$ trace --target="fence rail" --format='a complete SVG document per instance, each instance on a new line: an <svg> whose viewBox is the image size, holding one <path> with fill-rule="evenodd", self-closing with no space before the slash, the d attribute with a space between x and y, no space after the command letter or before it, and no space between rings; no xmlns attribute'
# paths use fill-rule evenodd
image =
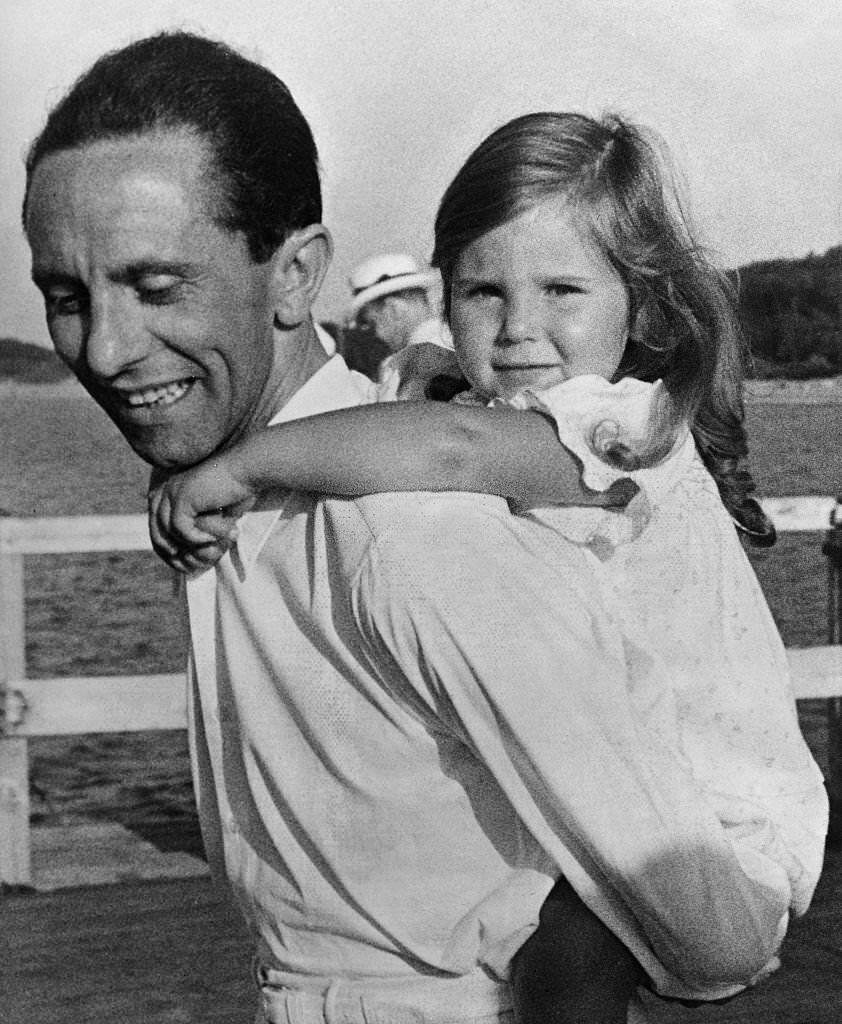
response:
<svg viewBox="0 0 842 1024"><path fill-rule="evenodd" d="M28 738L36 736L186 728L185 677L180 674L32 679L26 677L24 596L24 560L26 555L150 550L145 516L139 515L40 518L0 518L0 883L11 886L31 885L30 859ZM842 506L832 497L769 498L762 503L780 531L824 532L830 573L829 645L787 650L796 697L828 699L828 722L831 733L829 790L842 798L842 625L838 620L842 601Z"/></svg>

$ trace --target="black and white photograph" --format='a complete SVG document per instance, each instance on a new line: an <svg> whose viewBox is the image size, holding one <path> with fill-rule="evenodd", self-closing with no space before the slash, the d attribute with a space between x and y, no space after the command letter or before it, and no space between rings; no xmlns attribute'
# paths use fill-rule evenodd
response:
<svg viewBox="0 0 842 1024"><path fill-rule="evenodd" d="M29 1L0 11L0 207L5 251L0 280L0 1023L16 1024L835 1024L842 1019L842 447L842 10L836 0L309 0Z"/></svg>

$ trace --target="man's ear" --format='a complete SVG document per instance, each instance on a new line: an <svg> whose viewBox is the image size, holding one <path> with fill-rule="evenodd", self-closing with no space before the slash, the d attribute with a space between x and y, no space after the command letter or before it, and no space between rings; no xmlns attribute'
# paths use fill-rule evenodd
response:
<svg viewBox="0 0 842 1024"><path fill-rule="evenodd" d="M276 319L281 327L295 328L308 319L330 263L333 252L333 242L329 231L324 225L316 224L292 231L274 255L273 296Z"/></svg>

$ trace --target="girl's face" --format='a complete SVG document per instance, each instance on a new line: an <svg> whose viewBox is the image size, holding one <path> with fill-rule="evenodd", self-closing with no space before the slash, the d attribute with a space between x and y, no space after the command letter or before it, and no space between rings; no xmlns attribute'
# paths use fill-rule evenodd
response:
<svg viewBox="0 0 842 1024"><path fill-rule="evenodd" d="M544 388L581 374L598 374L610 380L616 372L630 332L628 291L617 271L600 252L563 198L547 198L512 220L486 233L463 250L456 263L451 284L451 326L460 367L472 386L487 396L510 397L526 388Z"/></svg>

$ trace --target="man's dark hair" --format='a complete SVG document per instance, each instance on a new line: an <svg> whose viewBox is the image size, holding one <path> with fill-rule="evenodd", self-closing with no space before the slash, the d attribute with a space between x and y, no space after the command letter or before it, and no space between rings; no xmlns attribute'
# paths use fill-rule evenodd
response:
<svg viewBox="0 0 842 1024"><path fill-rule="evenodd" d="M185 32L171 32L149 37L102 56L74 85L50 113L44 129L31 146L26 161L26 191L23 207L24 219L33 172L44 156L103 140L138 135L155 130L182 129L193 131L208 144L215 158L216 183L221 196L215 219L226 229L244 231L252 257L261 263L270 257L291 230L320 222L322 214L317 152L310 128L286 86L271 72L219 42Z"/></svg>

